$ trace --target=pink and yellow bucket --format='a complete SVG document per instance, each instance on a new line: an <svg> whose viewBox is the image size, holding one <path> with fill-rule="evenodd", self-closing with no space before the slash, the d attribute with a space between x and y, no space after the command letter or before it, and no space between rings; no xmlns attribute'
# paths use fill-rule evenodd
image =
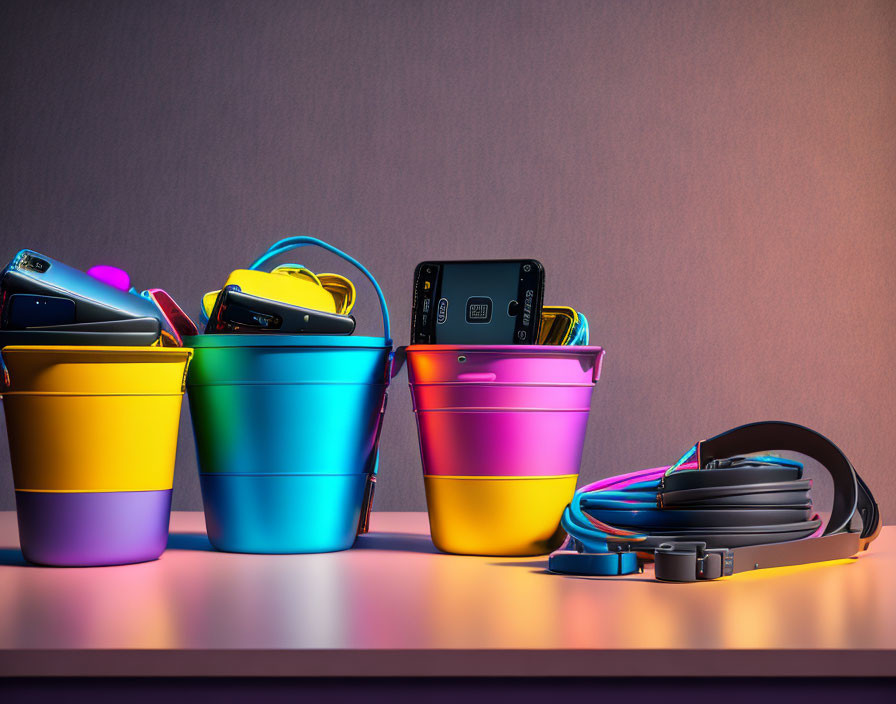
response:
<svg viewBox="0 0 896 704"><path fill-rule="evenodd" d="M122 564L157 559L166 547L178 430L185 375L192 351L184 348L124 347L9 346L2 350L4 373L2 393L14 481L21 548L26 559L43 565L80 566Z"/></svg>
<svg viewBox="0 0 896 704"><path fill-rule="evenodd" d="M562 542L561 514L575 493L593 389L599 377L603 353L601 347L575 346L492 346L418 345L407 347L408 374L417 423L431 533L435 546L446 553L515 556L547 554Z"/></svg>

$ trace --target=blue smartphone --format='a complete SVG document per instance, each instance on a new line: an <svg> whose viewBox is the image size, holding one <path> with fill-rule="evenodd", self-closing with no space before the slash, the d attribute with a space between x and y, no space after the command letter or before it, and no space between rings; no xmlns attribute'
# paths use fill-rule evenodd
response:
<svg viewBox="0 0 896 704"><path fill-rule="evenodd" d="M18 293L11 295L3 308L2 317L0 321L0 328L5 329L18 330L33 327L71 324L75 322L75 304L70 298Z"/></svg>
<svg viewBox="0 0 896 704"><path fill-rule="evenodd" d="M94 278L86 273L28 249L23 249L15 255L0 275L0 303L3 321L11 314L8 307L19 308L19 302L27 304L27 299L14 300L17 295L26 295L67 299L72 302L74 309L74 319L59 320L57 324L107 321L120 319L154 317L167 329L167 321L161 319L160 311L153 302L142 297L116 288ZM54 303L54 308L61 317L62 304ZM16 320L20 314L17 309Z"/></svg>

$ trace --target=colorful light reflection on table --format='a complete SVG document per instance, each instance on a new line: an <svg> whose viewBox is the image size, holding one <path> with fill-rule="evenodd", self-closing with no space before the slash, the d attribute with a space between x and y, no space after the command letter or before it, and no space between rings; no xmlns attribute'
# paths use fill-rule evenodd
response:
<svg viewBox="0 0 896 704"><path fill-rule="evenodd" d="M361 537L355 550L319 555L269 556L218 553L209 549L201 513L174 512L170 547L157 562L106 568L43 568L24 565L18 555L14 512L0 514L0 649L196 649L259 648L282 649L759 649L896 649L896 529L887 528L869 552L854 560L745 574L714 582L679 585L655 583L650 572L623 578L567 578L545 572L545 557L510 559L437 554L429 540L425 513L378 513L373 516L372 533Z"/></svg>

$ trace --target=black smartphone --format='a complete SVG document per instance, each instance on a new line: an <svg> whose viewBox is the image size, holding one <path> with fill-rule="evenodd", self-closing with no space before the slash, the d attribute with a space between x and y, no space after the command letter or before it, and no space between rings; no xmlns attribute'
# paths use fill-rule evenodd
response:
<svg viewBox="0 0 896 704"><path fill-rule="evenodd" d="M545 278L543 264L533 259L513 260L445 261L424 261L415 268L411 332L411 344L537 344L543 301Z"/></svg>
<svg viewBox="0 0 896 704"><path fill-rule="evenodd" d="M355 330L355 319L351 316L334 314L292 305L244 293L234 286L226 286L218 295L205 329L205 333L257 333L349 335Z"/></svg>
<svg viewBox="0 0 896 704"><path fill-rule="evenodd" d="M119 320L39 326L20 329L8 329L0 330L0 348L12 345L40 345L115 346L150 346L157 342L162 332L161 322L156 318L146 317Z"/></svg>

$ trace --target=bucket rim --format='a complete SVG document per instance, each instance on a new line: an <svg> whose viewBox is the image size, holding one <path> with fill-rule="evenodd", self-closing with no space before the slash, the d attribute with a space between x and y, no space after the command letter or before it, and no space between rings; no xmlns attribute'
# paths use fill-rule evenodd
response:
<svg viewBox="0 0 896 704"><path fill-rule="evenodd" d="M407 354L422 352L437 352L456 353L460 352L481 353L498 353L504 355L514 354L523 355L529 355L536 353L556 355L597 354L604 354L604 349L600 346L554 345L486 345L456 344L418 344L407 346L406 350Z"/></svg>
<svg viewBox="0 0 896 704"><path fill-rule="evenodd" d="M356 336L310 335L302 335L243 333L245 334L205 334L194 336L188 336L184 338L185 345L194 348L212 349L217 348L283 347L304 348L339 348L392 349L392 343L384 337Z"/></svg>
<svg viewBox="0 0 896 704"><path fill-rule="evenodd" d="M560 480L574 478L578 479L579 473L573 474L568 473L556 475L455 475L447 474L443 475L429 474L423 473L424 479L463 481L496 481L500 482L546 480Z"/></svg>
<svg viewBox="0 0 896 704"><path fill-rule="evenodd" d="M86 346L60 345L11 345L2 348L2 354L25 352L33 353L72 354L80 353L99 354L127 354L132 356L136 355L151 354L157 356L164 356L188 358L192 355L192 349L186 346L182 347L125 346L100 346L96 345Z"/></svg>

